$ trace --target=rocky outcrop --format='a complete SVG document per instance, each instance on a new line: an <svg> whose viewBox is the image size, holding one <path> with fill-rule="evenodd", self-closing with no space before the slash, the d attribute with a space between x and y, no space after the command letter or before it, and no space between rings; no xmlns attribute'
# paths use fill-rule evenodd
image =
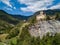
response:
<svg viewBox="0 0 60 45"><path fill-rule="evenodd" d="M60 21L56 20L49 20L47 21L39 21L33 25L29 27L29 31L32 37L33 35L35 37L40 36L40 38L41 38L49 32L50 37L52 35L53 37L56 33L60 33Z"/></svg>

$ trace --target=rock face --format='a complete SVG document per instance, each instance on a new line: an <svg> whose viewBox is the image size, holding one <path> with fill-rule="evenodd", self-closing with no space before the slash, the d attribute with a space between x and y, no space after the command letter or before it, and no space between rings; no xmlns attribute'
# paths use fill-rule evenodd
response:
<svg viewBox="0 0 60 45"><path fill-rule="evenodd" d="M35 37L40 36L40 38L41 38L49 32L50 37L52 35L53 37L56 33L60 33L60 21L56 20L49 20L47 21L39 21L35 24L29 27L29 31L32 37L33 35Z"/></svg>

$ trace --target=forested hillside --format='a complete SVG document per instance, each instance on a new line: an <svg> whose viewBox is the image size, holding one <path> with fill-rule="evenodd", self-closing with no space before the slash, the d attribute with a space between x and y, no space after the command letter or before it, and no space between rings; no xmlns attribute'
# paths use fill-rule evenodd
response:
<svg viewBox="0 0 60 45"><path fill-rule="evenodd" d="M60 45L60 11L56 10L53 10L49 11L51 10L47 10L43 12L46 13L46 19L41 20L37 21L36 18L36 16L40 14L40 11L39 11L34 14L33 15L33 16L28 17L26 21L25 19L25 21L20 19L20 17L18 18L14 16L12 16L9 14L3 11L0 11L0 45ZM53 13L54 14L51 13L52 11ZM50 33L48 32L50 31ZM49 34L51 33L51 35ZM24 16L24 18L25 18L25 17ZM40 29L41 29L41 30L40 31ZM52 34L51 32L52 31ZM40 33L39 34L39 32L40 32ZM37 34L39 35L36 35ZM53 34L55 35L52 35ZM35 36L34 37L34 35L35 35ZM42 35L44 36L41 36Z"/></svg>

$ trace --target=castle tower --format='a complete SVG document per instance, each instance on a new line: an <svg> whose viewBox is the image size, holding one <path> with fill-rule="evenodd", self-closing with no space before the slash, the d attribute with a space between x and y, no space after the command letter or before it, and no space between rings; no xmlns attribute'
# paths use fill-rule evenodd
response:
<svg viewBox="0 0 60 45"><path fill-rule="evenodd" d="M43 15L45 13L42 11L41 10L40 15Z"/></svg>
<svg viewBox="0 0 60 45"><path fill-rule="evenodd" d="M36 16L36 19L37 21L42 20L46 18L46 13L45 15L43 11L40 11L40 14Z"/></svg>

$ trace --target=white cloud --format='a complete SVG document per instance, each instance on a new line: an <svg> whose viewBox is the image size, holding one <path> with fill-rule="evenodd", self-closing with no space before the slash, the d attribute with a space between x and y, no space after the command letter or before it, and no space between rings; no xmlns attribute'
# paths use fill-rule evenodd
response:
<svg viewBox="0 0 60 45"><path fill-rule="evenodd" d="M15 9L16 9L16 7L12 7Z"/></svg>
<svg viewBox="0 0 60 45"><path fill-rule="evenodd" d="M35 12L41 10L47 10L47 8L45 7L40 8L36 7L34 7L30 6L29 8L29 6L25 8L21 8L22 11L28 11L26 12L30 11Z"/></svg>
<svg viewBox="0 0 60 45"><path fill-rule="evenodd" d="M28 6L26 7L21 7L20 9L23 11L30 11L35 12L41 10L47 10L49 8L47 8L50 4L51 6L54 0L17 0L22 4L24 4Z"/></svg>
<svg viewBox="0 0 60 45"><path fill-rule="evenodd" d="M60 3L51 7L49 8L52 9L60 9Z"/></svg>
<svg viewBox="0 0 60 45"><path fill-rule="evenodd" d="M10 7L12 7L11 3L10 5L10 0L0 0L2 2Z"/></svg>
<svg viewBox="0 0 60 45"><path fill-rule="evenodd" d="M4 10L12 11L12 8L4 7Z"/></svg>
<svg viewBox="0 0 60 45"><path fill-rule="evenodd" d="M12 11L12 9L10 8L6 8L7 10Z"/></svg>

